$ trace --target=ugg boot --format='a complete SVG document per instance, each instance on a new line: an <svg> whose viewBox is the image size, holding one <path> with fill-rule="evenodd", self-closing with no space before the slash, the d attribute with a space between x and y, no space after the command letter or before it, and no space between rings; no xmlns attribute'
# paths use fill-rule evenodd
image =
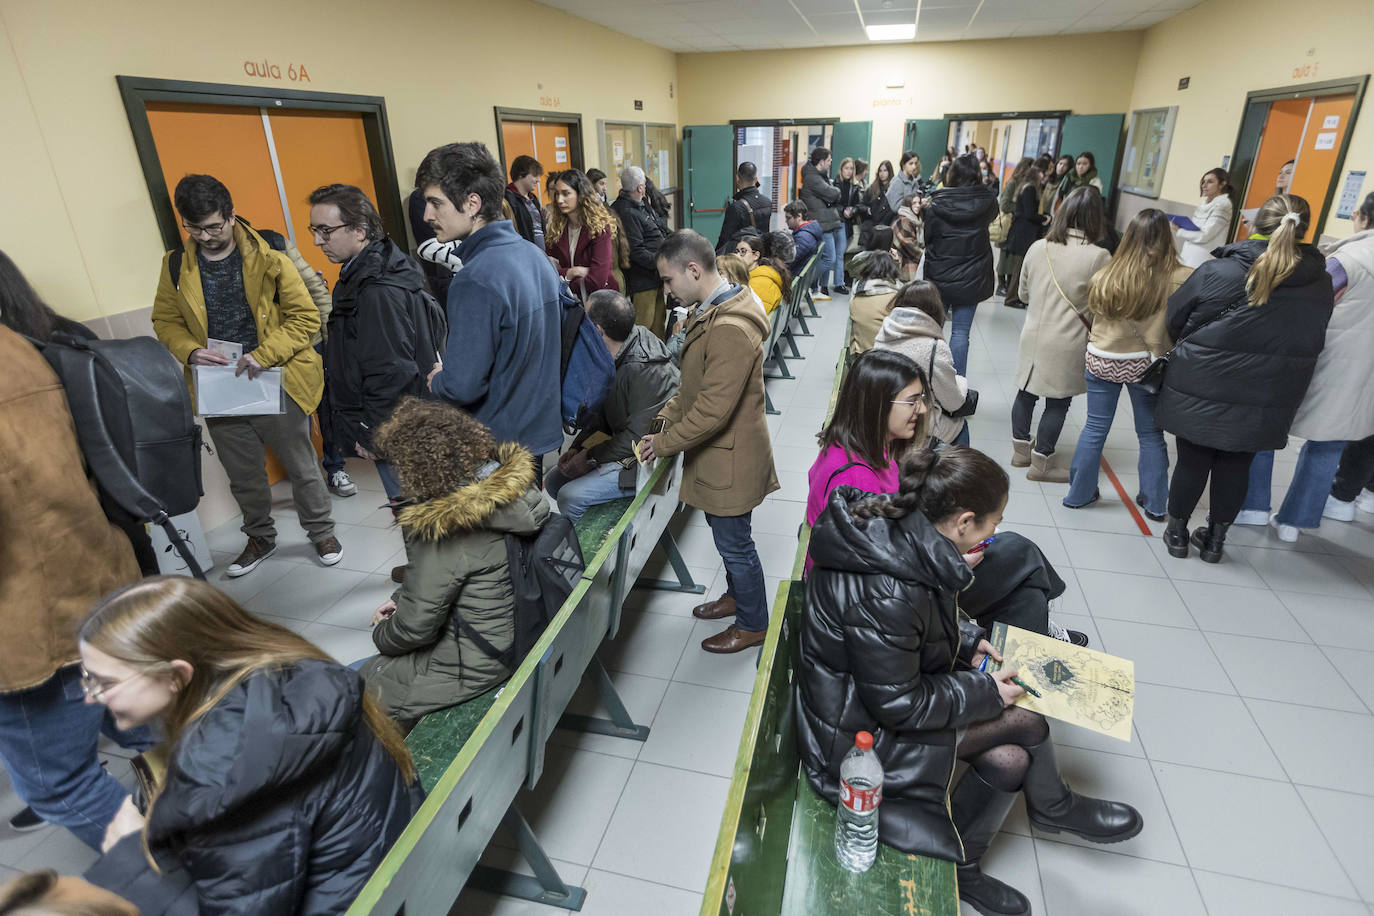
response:
<svg viewBox="0 0 1374 916"><path fill-rule="evenodd" d="M1032 441L1028 439L1024 440L1017 439L1013 438L1013 455L1011 459L1011 466L1015 468L1029 467L1031 462Z"/></svg>
<svg viewBox="0 0 1374 916"><path fill-rule="evenodd" d="M1200 557L1203 561L1215 564L1221 561L1226 537L1230 524L1213 522L1209 519L1208 525L1194 530L1191 539L1192 544L1198 547Z"/></svg>
<svg viewBox="0 0 1374 916"><path fill-rule="evenodd" d="M1180 559L1189 557L1189 542L1188 519L1169 516L1162 538L1170 555Z"/></svg>
<svg viewBox="0 0 1374 916"><path fill-rule="evenodd" d="M1027 474L1027 480L1060 483L1067 483L1071 477L1068 469L1050 467L1054 453L1045 455L1033 450L1030 456L1030 469Z"/></svg>
<svg viewBox="0 0 1374 916"><path fill-rule="evenodd" d="M1016 799L1017 793L1000 791L984 781L973 767L969 767L950 795L951 815L963 844L966 859L957 866L958 896L984 916L1029 916L1032 908L1028 899L1014 888L981 872L980 861Z"/></svg>
<svg viewBox="0 0 1374 916"><path fill-rule="evenodd" d="M1107 844L1121 842L1139 834L1143 828L1143 819L1137 810L1128 804L1098 799L1076 793L1065 784L1059 770L1052 738L1048 738L1040 744L1026 748L1031 760L1023 783L1028 817L1033 826L1051 833L1067 831L1092 842Z"/></svg>

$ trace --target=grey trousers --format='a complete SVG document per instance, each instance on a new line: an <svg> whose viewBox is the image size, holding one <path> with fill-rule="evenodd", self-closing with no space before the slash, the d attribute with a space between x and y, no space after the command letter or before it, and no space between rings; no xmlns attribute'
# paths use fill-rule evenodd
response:
<svg viewBox="0 0 1374 916"><path fill-rule="evenodd" d="M267 476L265 446L270 446L288 474L299 520L313 544L335 535L331 515L331 500L311 441L309 419L292 398L286 397L286 412L279 415L206 418L205 422L221 463L229 479L231 492L243 515L242 532L275 543L276 529L271 513L272 496Z"/></svg>

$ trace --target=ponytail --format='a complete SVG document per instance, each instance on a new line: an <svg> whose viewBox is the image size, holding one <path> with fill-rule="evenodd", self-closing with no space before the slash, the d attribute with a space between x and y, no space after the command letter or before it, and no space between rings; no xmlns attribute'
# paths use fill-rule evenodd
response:
<svg viewBox="0 0 1374 916"><path fill-rule="evenodd" d="M1009 489L1009 477L1003 468L983 453L969 447L956 446L938 450L920 448L909 452L898 461L899 489L895 495L875 497L856 504L851 511L859 519L877 518L899 519L917 510L934 524L969 510L980 519L1001 508Z"/></svg>
<svg viewBox="0 0 1374 916"><path fill-rule="evenodd" d="M1247 302L1252 305L1266 304L1272 293L1298 266L1301 256L1299 241L1307 232L1310 221L1310 208L1306 200L1296 195L1280 194L1272 197L1261 206L1253 224L1257 234L1269 235L1268 246L1251 267L1246 279Z"/></svg>

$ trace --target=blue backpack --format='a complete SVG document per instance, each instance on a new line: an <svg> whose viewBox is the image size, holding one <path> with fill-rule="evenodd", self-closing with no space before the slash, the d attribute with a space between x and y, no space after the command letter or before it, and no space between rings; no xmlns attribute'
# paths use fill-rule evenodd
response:
<svg viewBox="0 0 1374 916"><path fill-rule="evenodd" d="M560 294L560 304L562 308L561 391L561 415L564 426L571 432L584 426L603 404L615 373L614 361L598 331L587 318L582 303L563 282Z"/></svg>

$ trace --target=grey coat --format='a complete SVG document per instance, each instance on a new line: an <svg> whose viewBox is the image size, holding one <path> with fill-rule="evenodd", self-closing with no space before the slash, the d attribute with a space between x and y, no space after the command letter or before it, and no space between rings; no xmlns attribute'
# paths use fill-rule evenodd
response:
<svg viewBox="0 0 1374 916"><path fill-rule="evenodd" d="M665 344L644 326L636 325L615 359L615 372L611 387L601 408L595 412L572 445L579 448L593 433L601 432L611 437L587 449L587 456L598 464L614 462L628 463L619 479L623 487L634 487L635 479L633 444L648 433L650 423L670 397L677 391L680 376L678 368Z"/></svg>
<svg viewBox="0 0 1374 916"><path fill-rule="evenodd" d="M807 205L808 216L818 222L823 232L829 232L841 227L842 220L835 206L840 196L840 190L814 165L808 163L802 166L802 187L800 193L801 201Z"/></svg>

